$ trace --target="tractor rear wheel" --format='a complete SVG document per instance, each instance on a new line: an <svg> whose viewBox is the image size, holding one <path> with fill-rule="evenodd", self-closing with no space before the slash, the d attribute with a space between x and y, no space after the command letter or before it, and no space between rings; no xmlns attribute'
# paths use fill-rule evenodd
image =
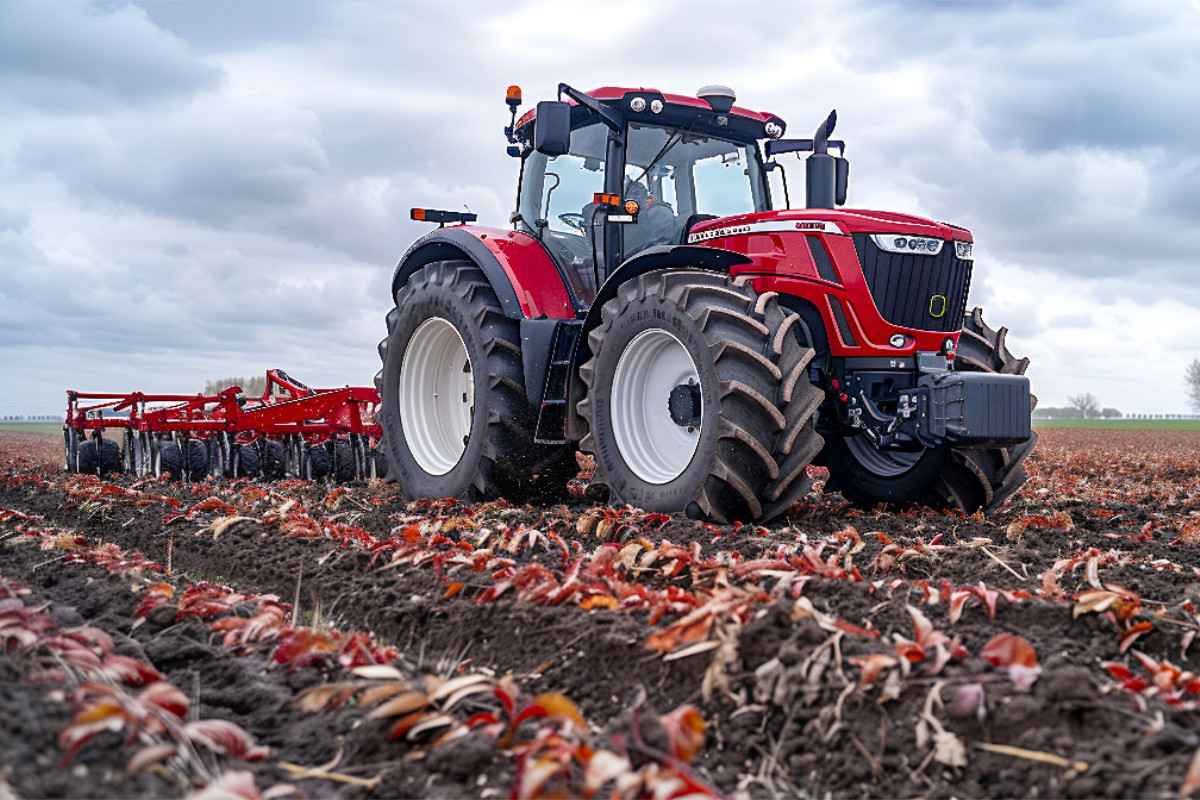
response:
<svg viewBox="0 0 1200 800"><path fill-rule="evenodd" d="M596 456L596 482L608 485L611 503L628 503L653 511L719 520L767 521L785 512L812 487L805 468L823 445L811 419L823 395L809 383L806 370L814 351L801 345L793 329L798 317L782 310L773 292L758 296L744 280L697 270L674 270L647 273L626 283L602 309L602 323L589 334L588 343L593 356L580 370L588 392L576 409L590 427L580 447Z"/></svg>
<svg viewBox="0 0 1200 800"><path fill-rule="evenodd" d="M977 449L943 447L914 452L891 452L877 450L865 435L829 436L819 461L830 469L829 490L837 490L864 504L916 502L935 507L957 508L969 514L982 509L986 513L993 513L1024 483L1027 477L1021 463L1037 444L1036 432L1027 442L1005 448ZM993 330L983 322L982 310L976 306L965 320L955 362L957 370L1022 375L1029 364L1028 358L1014 358L1005 345L1007 329Z"/></svg>
<svg viewBox="0 0 1200 800"><path fill-rule="evenodd" d="M460 497L471 501L501 496L513 502L523 502L537 490L536 477L542 463L550 463L561 448L536 445L533 440L534 414L526 395L518 322L505 316L495 293L481 270L471 261L451 260L430 263L396 292L396 307L387 315L388 337L378 345L384 368L380 376L381 414L390 480L396 481L407 498Z"/></svg>
<svg viewBox="0 0 1200 800"><path fill-rule="evenodd" d="M78 472L82 474L107 475L120 473L122 465L122 455L120 446L113 440L100 438L87 440L78 446Z"/></svg>

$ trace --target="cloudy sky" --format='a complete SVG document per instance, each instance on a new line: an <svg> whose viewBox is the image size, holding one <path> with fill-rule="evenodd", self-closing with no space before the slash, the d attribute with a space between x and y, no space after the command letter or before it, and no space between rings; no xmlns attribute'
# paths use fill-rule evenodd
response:
<svg viewBox="0 0 1200 800"><path fill-rule="evenodd" d="M735 87L741 104L778 113L801 136L835 106L853 165L850 206L912 212L969 226L979 243L971 302L984 306L989 323L1011 327L1010 347L1031 357L1035 392L1051 406L1084 391L1127 413L1186 411L1183 370L1200 352L1200 2L768 2L446 3L188 2L84 4L5 0L0 12L0 414L57 412L66 390L198 391L206 380L279 366L313 385L370 384L395 260L424 229L406 219L411 205L473 209L484 223L502 225L514 203L516 162L504 156L505 87L517 82L529 101L551 97L555 86L643 85L686 94L714 81Z"/></svg>

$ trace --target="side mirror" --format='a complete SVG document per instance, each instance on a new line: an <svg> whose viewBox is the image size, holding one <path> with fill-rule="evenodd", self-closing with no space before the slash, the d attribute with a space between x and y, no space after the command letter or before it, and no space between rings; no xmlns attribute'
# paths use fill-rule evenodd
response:
<svg viewBox="0 0 1200 800"><path fill-rule="evenodd" d="M839 206L845 205L847 196L849 173L849 163L847 159L843 157L835 157L835 203Z"/></svg>
<svg viewBox="0 0 1200 800"><path fill-rule="evenodd" d="M543 101L538 103L536 111L534 141L535 150L548 156L556 156L565 154L569 151L571 120L571 108L569 103L556 101Z"/></svg>

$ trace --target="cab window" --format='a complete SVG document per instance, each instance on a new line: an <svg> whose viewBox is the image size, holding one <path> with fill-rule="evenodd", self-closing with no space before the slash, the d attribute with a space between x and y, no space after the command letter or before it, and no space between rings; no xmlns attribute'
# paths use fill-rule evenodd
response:
<svg viewBox="0 0 1200 800"><path fill-rule="evenodd" d="M569 153L551 158L536 152L526 157L522 174L519 228L542 241L543 245L557 263L579 299L585 304L591 304L596 292L593 245L588 230L588 215L594 194L603 191L607 129L602 123L594 123L572 131Z"/></svg>

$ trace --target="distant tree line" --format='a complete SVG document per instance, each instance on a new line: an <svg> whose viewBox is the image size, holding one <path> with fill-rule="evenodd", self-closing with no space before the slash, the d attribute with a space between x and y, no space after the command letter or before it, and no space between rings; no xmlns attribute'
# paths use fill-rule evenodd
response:
<svg viewBox="0 0 1200 800"><path fill-rule="evenodd" d="M1188 400L1189 404L1195 411L1200 412L1200 359L1195 359L1187 368L1185 374L1185 379L1188 386Z"/></svg>
<svg viewBox="0 0 1200 800"><path fill-rule="evenodd" d="M24 415L17 415L6 415L0 417L0 421L5 422L63 422L63 414Z"/></svg>
<svg viewBox="0 0 1200 800"><path fill-rule="evenodd" d="M253 397L261 397L266 389L266 375L251 377L229 377L206 382L203 394L208 395L214 395L226 388L233 386L240 386L244 394Z"/></svg>
<svg viewBox="0 0 1200 800"><path fill-rule="evenodd" d="M1033 418L1044 419L1118 419L1123 417L1122 412L1115 408L1101 407L1099 400L1091 392L1068 397L1068 406L1062 407L1038 406L1033 413Z"/></svg>

